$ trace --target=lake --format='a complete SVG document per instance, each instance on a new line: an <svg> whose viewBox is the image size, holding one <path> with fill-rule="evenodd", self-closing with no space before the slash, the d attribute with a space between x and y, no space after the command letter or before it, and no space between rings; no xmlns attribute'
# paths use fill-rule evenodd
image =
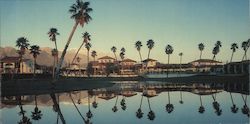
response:
<svg viewBox="0 0 250 124"><path fill-rule="evenodd" d="M122 124L133 124L137 123L148 124L164 124L168 123L173 124L226 124L245 124L249 123L249 100L247 99L249 96L249 91L242 90L240 84L215 84L178 83L158 82L122 82L122 81L110 87L87 90L60 92L55 92L52 90L50 94L32 94L26 95L18 94L14 96L2 96L1 115L1 120L3 124L14 124L23 121L29 121L34 124L55 124L64 122L68 124L80 124L84 123L103 124L117 123Z"/></svg>

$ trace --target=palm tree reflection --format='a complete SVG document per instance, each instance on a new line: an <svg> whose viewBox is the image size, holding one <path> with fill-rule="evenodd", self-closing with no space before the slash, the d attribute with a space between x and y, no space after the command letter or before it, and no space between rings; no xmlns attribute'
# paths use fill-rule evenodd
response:
<svg viewBox="0 0 250 124"><path fill-rule="evenodd" d="M155 118L155 113L152 111L149 99L149 97L147 97L148 104L150 112L149 110L148 114L149 115L147 115L149 120L154 120Z"/></svg>
<svg viewBox="0 0 250 124"><path fill-rule="evenodd" d="M216 93L214 94L212 94L213 102L213 107L215 110L215 112L219 117L222 113L222 109L220 109L220 105L216 100Z"/></svg>
<svg viewBox="0 0 250 124"><path fill-rule="evenodd" d="M89 91L88 93L88 112L86 114L87 118L89 119L93 117L93 115L90 108L90 104Z"/></svg>
<svg viewBox="0 0 250 124"><path fill-rule="evenodd" d="M41 110L38 109L37 102L37 97L35 94L35 107L33 112L32 113L32 119L35 120L40 120L42 115Z"/></svg>
<svg viewBox="0 0 250 124"><path fill-rule="evenodd" d="M94 97L94 101L92 103L93 108L97 108L98 107L98 103L96 101L96 94Z"/></svg>
<svg viewBox="0 0 250 124"><path fill-rule="evenodd" d="M59 103L58 101L57 103L56 96L54 93L51 93L50 96L53 102L53 110L58 113L58 115L60 118L62 123L65 124L66 124L66 122L62 114L60 108ZM59 99L57 100L59 101Z"/></svg>
<svg viewBox="0 0 250 124"><path fill-rule="evenodd" d="M202 99L200 94L199 97L200 95L200 106L198 112L202 114L205 112L205 108L202 103Z"/></svg>
<svg viewBox="0 0 250 124"><path fill-rule="evenodd" d="M122 110L126 110L126 106L127 108L126 104L125 97L124 95L120 103Z"/></svg>
<svg viewBox="0 0 250 124"><path fill-rule="evenodd" d="M142 118L144 113L143 113L141 109L143 98L143 93L141 96L140 106L136 113L136 117L140 119Z"/></svg>
<svg viewBox="0 0 250 124"><path fill-rule="evenodd" d="M230 91L230 96L232 103L231 112L233 113L237 113L238 111L238 107L235 105L232 94L231 93Z"/></svg>
<svg viewBox="0 0 250 124"><path fill-rule="evenodd" d="M112 109L113 112L117 112L118 110L117 105L116 107L118 99L118 95L117 95L115 104L113 108Z"/></svg>
<svg viewBox="0 0 250 124"><path fill-rule="evenodd" d="M179 103L182 104L184 103L182 99L182 90L180 90L180 99Z"/></svg>
<svg viewBox="0 0 250 124"><path fill-rule="evenodd" d="M27 116L25 116L26 111L24 110L23 109L21 101L21 96L17 96L16 99L20 109L19 115L22 115L22 119L17 123L20 124L32 124L30 120Z"/></svg>
<svg viewBox="0 0 250 124"><path fill-rule="evenodd" d="M242 93L241 95L244 102L244 104L242 108L241 109L243 114L247 115L249 118L250 114L249 109L247 105L247 95L245 95L245 99Z"/></svg>
<svg viewBox="0 0 250 124"><path fill-rule="evenodd" d="M166 110L169 114L170 113L174 110L174 108L173 104L170 103L170 95L168 90L168 104L166 106Z"/></svg>

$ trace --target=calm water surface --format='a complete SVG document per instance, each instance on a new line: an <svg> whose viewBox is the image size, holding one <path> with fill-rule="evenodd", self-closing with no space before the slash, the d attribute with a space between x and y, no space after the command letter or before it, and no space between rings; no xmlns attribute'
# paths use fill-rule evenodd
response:
<svg viewBox="0 0 250 124"><path fill-rule="evenodd" d="M239 124L245 124L249 123L249 116L242 111L242 108L249 106L249 100L247 99L248 95L233 92L231 93L220 88L211 88L210 85L188 85L185 90L185 83L179 87L175 85L170 85L162 87L164 85L151 86L143 84L139 86L135 83L132 84L116 85L110 88L95 89L90 91L76 91L61 93L42 94L36 95L36 100L34 95L2 97L1 120L3 124L16 124L25 117L29 118L33 124L51 124L62 123L57 110L53 109L54 102L52 99L51 95L54 95L57 102L59 97L59 104L61 113L67 124L83 124L84 120L88 120L94 124L139 124L137 123L146 124L164 124L168 123L173 124ZM41 119L37 120L32 120L32 113L34 110L36 101L38 110L40 110ZM136 113L140 107L140 104L142 113L144 113L141 118L136 117ZM89 110L92 113L92 117L88 119L86 114ZM148 114L151 110L154 113L154 117L151 116L151 120L149 119ZM204 112L199 111L200 106L204 106ZM231 108L235 103L235 112L232 112ZM93 102L97 102L97 108L93 107ZM219 103L219 107L214 107L213 103ZM166 108L166 104L171 104L167 112ZM115 113L113 107L117 106L117 110ZM80 114L78 113L76 108L79 108ZM75 103L76 107L72 104ZM82 114L83 118L79 115Z"/></svg>

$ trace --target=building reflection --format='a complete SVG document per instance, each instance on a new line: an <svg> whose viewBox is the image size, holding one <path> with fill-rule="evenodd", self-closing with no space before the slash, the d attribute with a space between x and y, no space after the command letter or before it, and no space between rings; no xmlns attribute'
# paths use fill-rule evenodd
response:
<svg viewBox="0 0 250 124"><path fill-rule="evenodd" d="M91 112L94 107L98 110L98 104L101 104L103 102L108 101L113 99L114 103L110 109L114 112L122 112L118 110L120 109L126 111L128 107L127 99L134 96L139 95L138 100L139 105L137 110L135 110L135 116L139 119L143 118L145 113L147 113L147 119L152 120L156 118L157 113L155 113L151 102L151 98L158 97L163 91L166 96L167 102L165 108L167 113L171 114L175 108L174 103L171 102L171 93L177 90L180 94L178 95L179 103L181 104L185 102L183 96L182 92L188 92L198 96L196 100L199 100L198 111L201 114L205 113L206 109L203 103L204 96L209 96L212 100L212 105L215 113L218 117L223 114L221 106L222 103L218 102L220 92L224 91L228 91L228 101L230 101L230 108L227 108L233 113L238 113L239 109L240 109L242 114L249 117L249 107L247 103L247 98L249 95L249 89L245 88L250 84L243 84L239 83L231 84L226 84L206 83L202 84L198 83L150 83L144 82L142 83L127 83L115 84L114 86L105 88L94 89L86 91L74 91L68 92L56 93L52 91L50 94L40 95L7 96L2 96L1 102L2 102L1 108L9 108L19 106L20 110L20 114L21 118L20 123L31 123L31 118L34 120L38 120L43 119L42 116L44 114L39 108L39 106L52 106L53 110L57 115L57 123L59 123L59 118L62 123L66 123L63 113L61 112L61 108L60 104L70 104L74 105L75 109L86 124L90 123L93 118L95 113ZM234 93L240 93L244 105L240 108L236 104L234 99L235 99ZM27 116L27 112L22 107L26 105L34 105L34 108L31 112L32 114L30 118ZM78 107L81 105L87 105L88 109L87 111L80 111ZM147 107L142 107L144 101L146 103Z"/></svg>

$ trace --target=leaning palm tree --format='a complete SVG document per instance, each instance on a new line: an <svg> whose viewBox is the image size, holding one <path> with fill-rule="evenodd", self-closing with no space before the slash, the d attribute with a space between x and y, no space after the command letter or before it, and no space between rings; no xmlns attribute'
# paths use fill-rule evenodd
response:
<svg viewBox="0 0 250 124"><path fill-rule="evenodd" d="M41 109L40 111L37 105L37 97L35 94L35 107L33 112L32 113L32 119L35 120L40 120L42 115L44 114L41 113Z"/></svg>
<svg viewBox="0 0 250 124"><path fill-rule="evenodd" d="M216 55L219 53L220 49L221 46L222 48L221 41L217 41L214 48L212 52L213 56L213 59L211 60L215 60L216 59Z"/></svg>
<svg viewBox="0 0 250 124"><path fill-rule="evenodd" d="M114 55L117 62L116 50L118 49L114 46L112 46L111 50L114 54Z"/></svg>
<svg viewBox="0 0 250 124"><path fill-rule="evenodd" d="M55 76L55 67L56 63L55 65L56 61L57 57L58 57L58 50L56 49L52 49L51 54L53 57L54 58L53 63L53 69L52 73L53 79Z"/></svg>
<svg viewBox="0 0 250 124"><path fill-rule="evenodd" d="M237 43L232 43L234 44L231 44L232 55L231 56L230 62L232 62L233 57L234 53L234 51L235 53L237 48L238 50L238 46Z"/></svg>
<svg viewBox="0 0 250 124"><path fill-rule="evenodd" d="M244 41L242 42L242 46L241 46L244 51L244 55L243 56L242 61L245 60L247 60L247 52L250 46L250 39L247 40L249 41Z"/></svg>
<svg viewBox="0 0 250 124"><path fill-rule="evenodd" d="M92 10L92 8L89 8L89 4L91 3L87 2L83 2L82 0L77 0L76 3L77 4L74 4L70 7L69 12L73 14L72 15L71 18L75 20L75 23L68 39L64 49L61 56L59 64L57 65L56 74L57 78L59 78L59 75L60 69L62 65L67 49L70 43L74 33L79 23L82 27L83 27L85 23L88 24L88 22L92 19L90 15L89 14Z"/></svg>
<svg viewBox="0 0 250 124"><path fill-rule="evenodd" d="M95 60L96 55L97 57L97 53L94 49L91 53L91 57L92 55L94 62Z"/></svg>
<svg viewBox="0 0 250 124"><path fill-rule="evenodd" d="M165 49L165 52L168 56L168 66L169 64L170 58L170 54L172 54L174 50L172 46L171 45L167 45ZM168 76L169 71L168 70L170 69L167 69L167 78Z"/></svg>
<svg viewBox="0 0 250 124"><path fill-rule="evenodd" d="M198 112L202 114L203 113L205 112L205 108L202 103L202 99L201 95L199 95L200 97L200 106Z"/></svg>
<svg viewBox="0 0 250 124"><path fill-rule="evenodd" d="M92 36L87 32L83 33L82 34L83 42L82 42L75 55L74 58L73 58L71 63L73 63L77 56L83 45L87 43L91 40L90 36Z"/></svg>
<svg viewBox="0 0 250 124"><path fill-rule="evenodd" d="M35 77L36 63L37 55L39 55L41 50L40 51L40 47L38 45L34 45L30 47L30 54L32 54L34 59L34 63L33 67L34 71L33 69L33 74Z"/></svg>
<svg viewBox="0 0 250 124"><path fill-rule="evenodd" d="M149 60L150 53L152 49L154 46L154 41L151 39L150 38L147 42L148 49L149 49L148 54L148 58Z"/></svg>
<svg viewBox="0 0 250 124"><path fill-rule="evenodd" d="M144 113L143 113L141 109L142 105L143 98L143 94L141 95L140 106L136 113L136 117L140 119L142 118Z"/></svg>
<svg viewBox="0 0 250 124"><path fill-rule="evenodd" d="M203 51L205 46L203 45L205 44L202 43L198 44L198 47L200 51L200 60L202 56L202 51Z"/></svg>
<svg viewBox="0 0 250 124"><path fill-rule="evenodd" d="M142 62L142 60L141 51L140 51L142 46L143 46L141 42L142 41L136 41L135 45L135 49L136 48L138 52L140 57L140 61Z"/></svg>
<svg viewBox="0 0 250 124"><path fill-rule="evenodd" d="M169 114L170 113L174 110L174 105L170 103L170 94L168 90L168 104L166 106L166 110Z"/></svg>
<svg viewBox="0 0 250 124"><path fill-rule="evenodd" d="M17 39L16 43L16 47L20 48L20 50L18 52L20 58L19 63L20 69L19 67L19 72L22 73L23 71L23 69L22 58L25 53L26 49L28 49L29 45L29 41L25 38L23 37L21 37Z"/></svg>

